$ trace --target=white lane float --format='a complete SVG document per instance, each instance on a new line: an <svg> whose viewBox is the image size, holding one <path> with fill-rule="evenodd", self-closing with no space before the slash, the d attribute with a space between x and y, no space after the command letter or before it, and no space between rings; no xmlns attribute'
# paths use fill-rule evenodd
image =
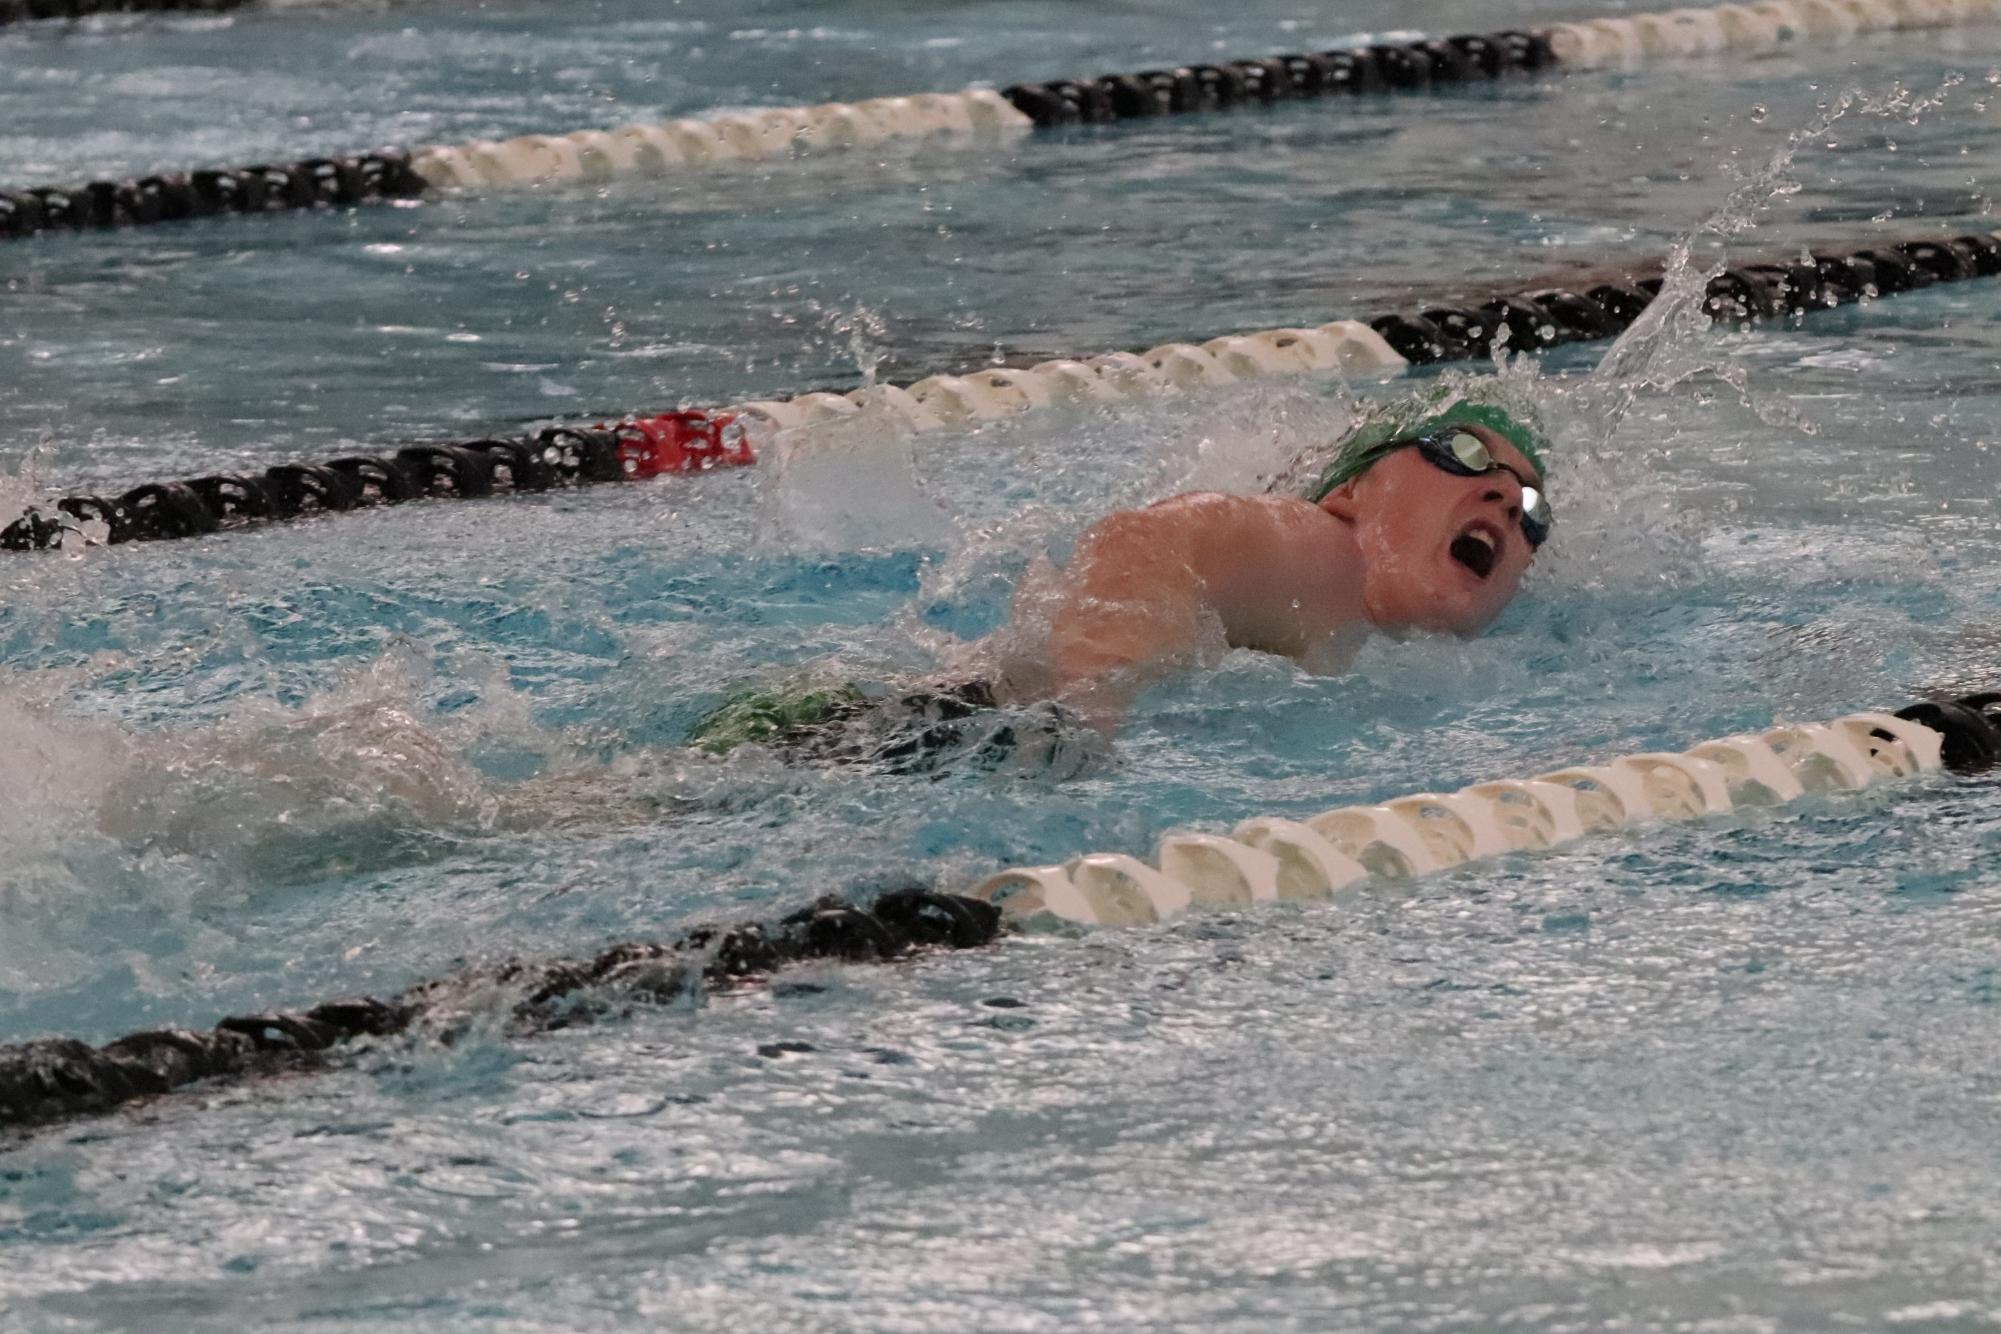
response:
<svg viewBox="0 0 2001 1334"><path fill-rule="evenodd" d="M1406 880L1508 853L1551 850L1592 834L1652 821L1683 821L1789 801L1809 793L1850 791L1940 770L1942 736L1926 726L1885 713L1861 712L1818 725L1785 725L1702 743L1684 752L1644 752L1601 764L1566 767L1530 779L1483 782L1452 793L1419 793L1374 804L1336 808L1300 821L1265 816L1241 822L1230 834L1174 833L1161 838L1152 863L1119 853L1089 853L1057 865L1009 868L986 878L968 891L1022 924L1131 925L1168 921L1198 904L1238 907L1281 900L1327 900L1374 882Z"/></svg>

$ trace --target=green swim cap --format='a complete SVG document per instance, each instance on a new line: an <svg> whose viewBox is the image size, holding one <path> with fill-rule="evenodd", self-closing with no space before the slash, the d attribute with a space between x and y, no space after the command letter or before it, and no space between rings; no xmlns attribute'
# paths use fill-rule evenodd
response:
<svg viewBox="0 0 2001 1334"><path fill-rule="evenodd" d="M1366 412L1357 428L1341 443L1334 459L1301 494L1315 503L1352 478L1359 475L1384 455L1383 446L1459 425L1479 425L1492 430L1525 455L1540 480L1547 477L1542 453L1549 443L1528 409L1506 407L1498 402L1492 379L1449 385L1436 385L1422 392L1386 402Z"/></svg>

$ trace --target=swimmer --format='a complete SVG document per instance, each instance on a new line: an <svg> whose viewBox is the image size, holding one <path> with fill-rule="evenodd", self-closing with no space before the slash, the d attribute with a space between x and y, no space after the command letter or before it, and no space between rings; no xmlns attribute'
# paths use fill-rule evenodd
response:
<svg viewBox="0 0 2001 1334"><path fill-rule="evenodd" d="M1082 535L1064 572L1045 568L1016 595L1015 622L1048 626L1029 652L1013 654L1002 670L1007 695L1054 699L1101 728L1114 723L1140 689L1227 646L1281 655L1318 674L1342 671L1369 635L1435 632L1471 637L1486 627L1511 600L1551 526L1538 432L1502 407L1463 396L1410 398L1381 409L1341 442L1332 459L1297 491L1250 496L1192 492L1101 519Z"/></svg>
<svg viewBox="0 0 2001 1334"><path fill-rule="evenodd" d="M1281 655L1316 673L1340 672L1372 633L1478 633L1507 605L1550 528L1539 431L1516 412L1465 388L1397 400L1368 413L1347 437L1301 455L1266 495L1191 493L1104 517L1084 532L1063 571L1044 563L1017 590L1011 623L975 651L985 670L968 677L868 691L848 683L757 687L734 695L696 724L688 744L715 755L755 742L786 761L935 776L957 769L1007 769L1059 780L1093 767L1123 712L1143 688L1237 647ZM644 823L699 800L701 765L677 749L655 753L656 782L590 764L504 785L488 782L419 716L393 701L363 698L272 728L119 748L100 828L121 842L171 853L231 853L262 878L323 868L333 847L345 864L406 859L437 831ZM698 791L684 794L683 767Z"/></svg>
<svg viewBox="0 0 2001 1334"><path fill-rule="evenodd" d="M1017 589L1011 622L984 646L990 678L871 697L852 685L746 690L698 723L691 743L717 753L754 740L800 760L883 762L909 772L968 742L985 758L1014 751L1026 735L1059 738L1072 718L1107 736L1140 691L1174 673L1205 664L1230 647L1284 655L1312 673L1338 674L1370 635L1428 632L1475 636L1509 604L1553 521L1544 491L1543 436L1526 410L1503 407L1492 379L1436 388L1380 405L1341 440L1302 455L1267 495L1189 493L1101 518L1080 537L1065 570L1042 562ZM978 717L998 706L1013 713L999 733L981 733Z"/></svg>

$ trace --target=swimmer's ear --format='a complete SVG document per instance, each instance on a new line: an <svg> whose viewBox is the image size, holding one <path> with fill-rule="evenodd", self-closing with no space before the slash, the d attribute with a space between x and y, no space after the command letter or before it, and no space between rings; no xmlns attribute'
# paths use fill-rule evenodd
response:
<svg viewBox="0 0 2001 1334"><path fill-rule="evenodd" d="M1355 492L1359 477L1348 479L1332 490L1318 502L1320 508L1338 518L1353 522L1358 518L1358 509Z"/></svg>

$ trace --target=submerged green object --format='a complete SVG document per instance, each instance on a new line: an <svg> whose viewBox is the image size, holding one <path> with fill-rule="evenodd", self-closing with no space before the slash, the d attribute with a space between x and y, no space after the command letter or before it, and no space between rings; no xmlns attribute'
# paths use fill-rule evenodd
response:
<svg viewBox="0 0 2001 1334"><path fill-rule="evenodd" d="M1388 445L1458 425L1479 425L1492 430L1519 450L1535 469L1538 479L1547 478L1543 454L1549 442L1526 412L1505 407L1478 383L1441 386L1383 404L1364 416L1359 427L1342 442L1335 458L1304 493L1306 499L1317 502L1380 459Z"/></svg>
<svg viewBox="0 0 2001 1334"><path fill-rule="evenodd" d="M726 697L722 704L695 722L688 744L714 754L723 754L743 744L782 739L804 728L821 726L846 715L867 701L860 688L848 683L809 682L788 686L756 686L743 688Z"/></svg>

